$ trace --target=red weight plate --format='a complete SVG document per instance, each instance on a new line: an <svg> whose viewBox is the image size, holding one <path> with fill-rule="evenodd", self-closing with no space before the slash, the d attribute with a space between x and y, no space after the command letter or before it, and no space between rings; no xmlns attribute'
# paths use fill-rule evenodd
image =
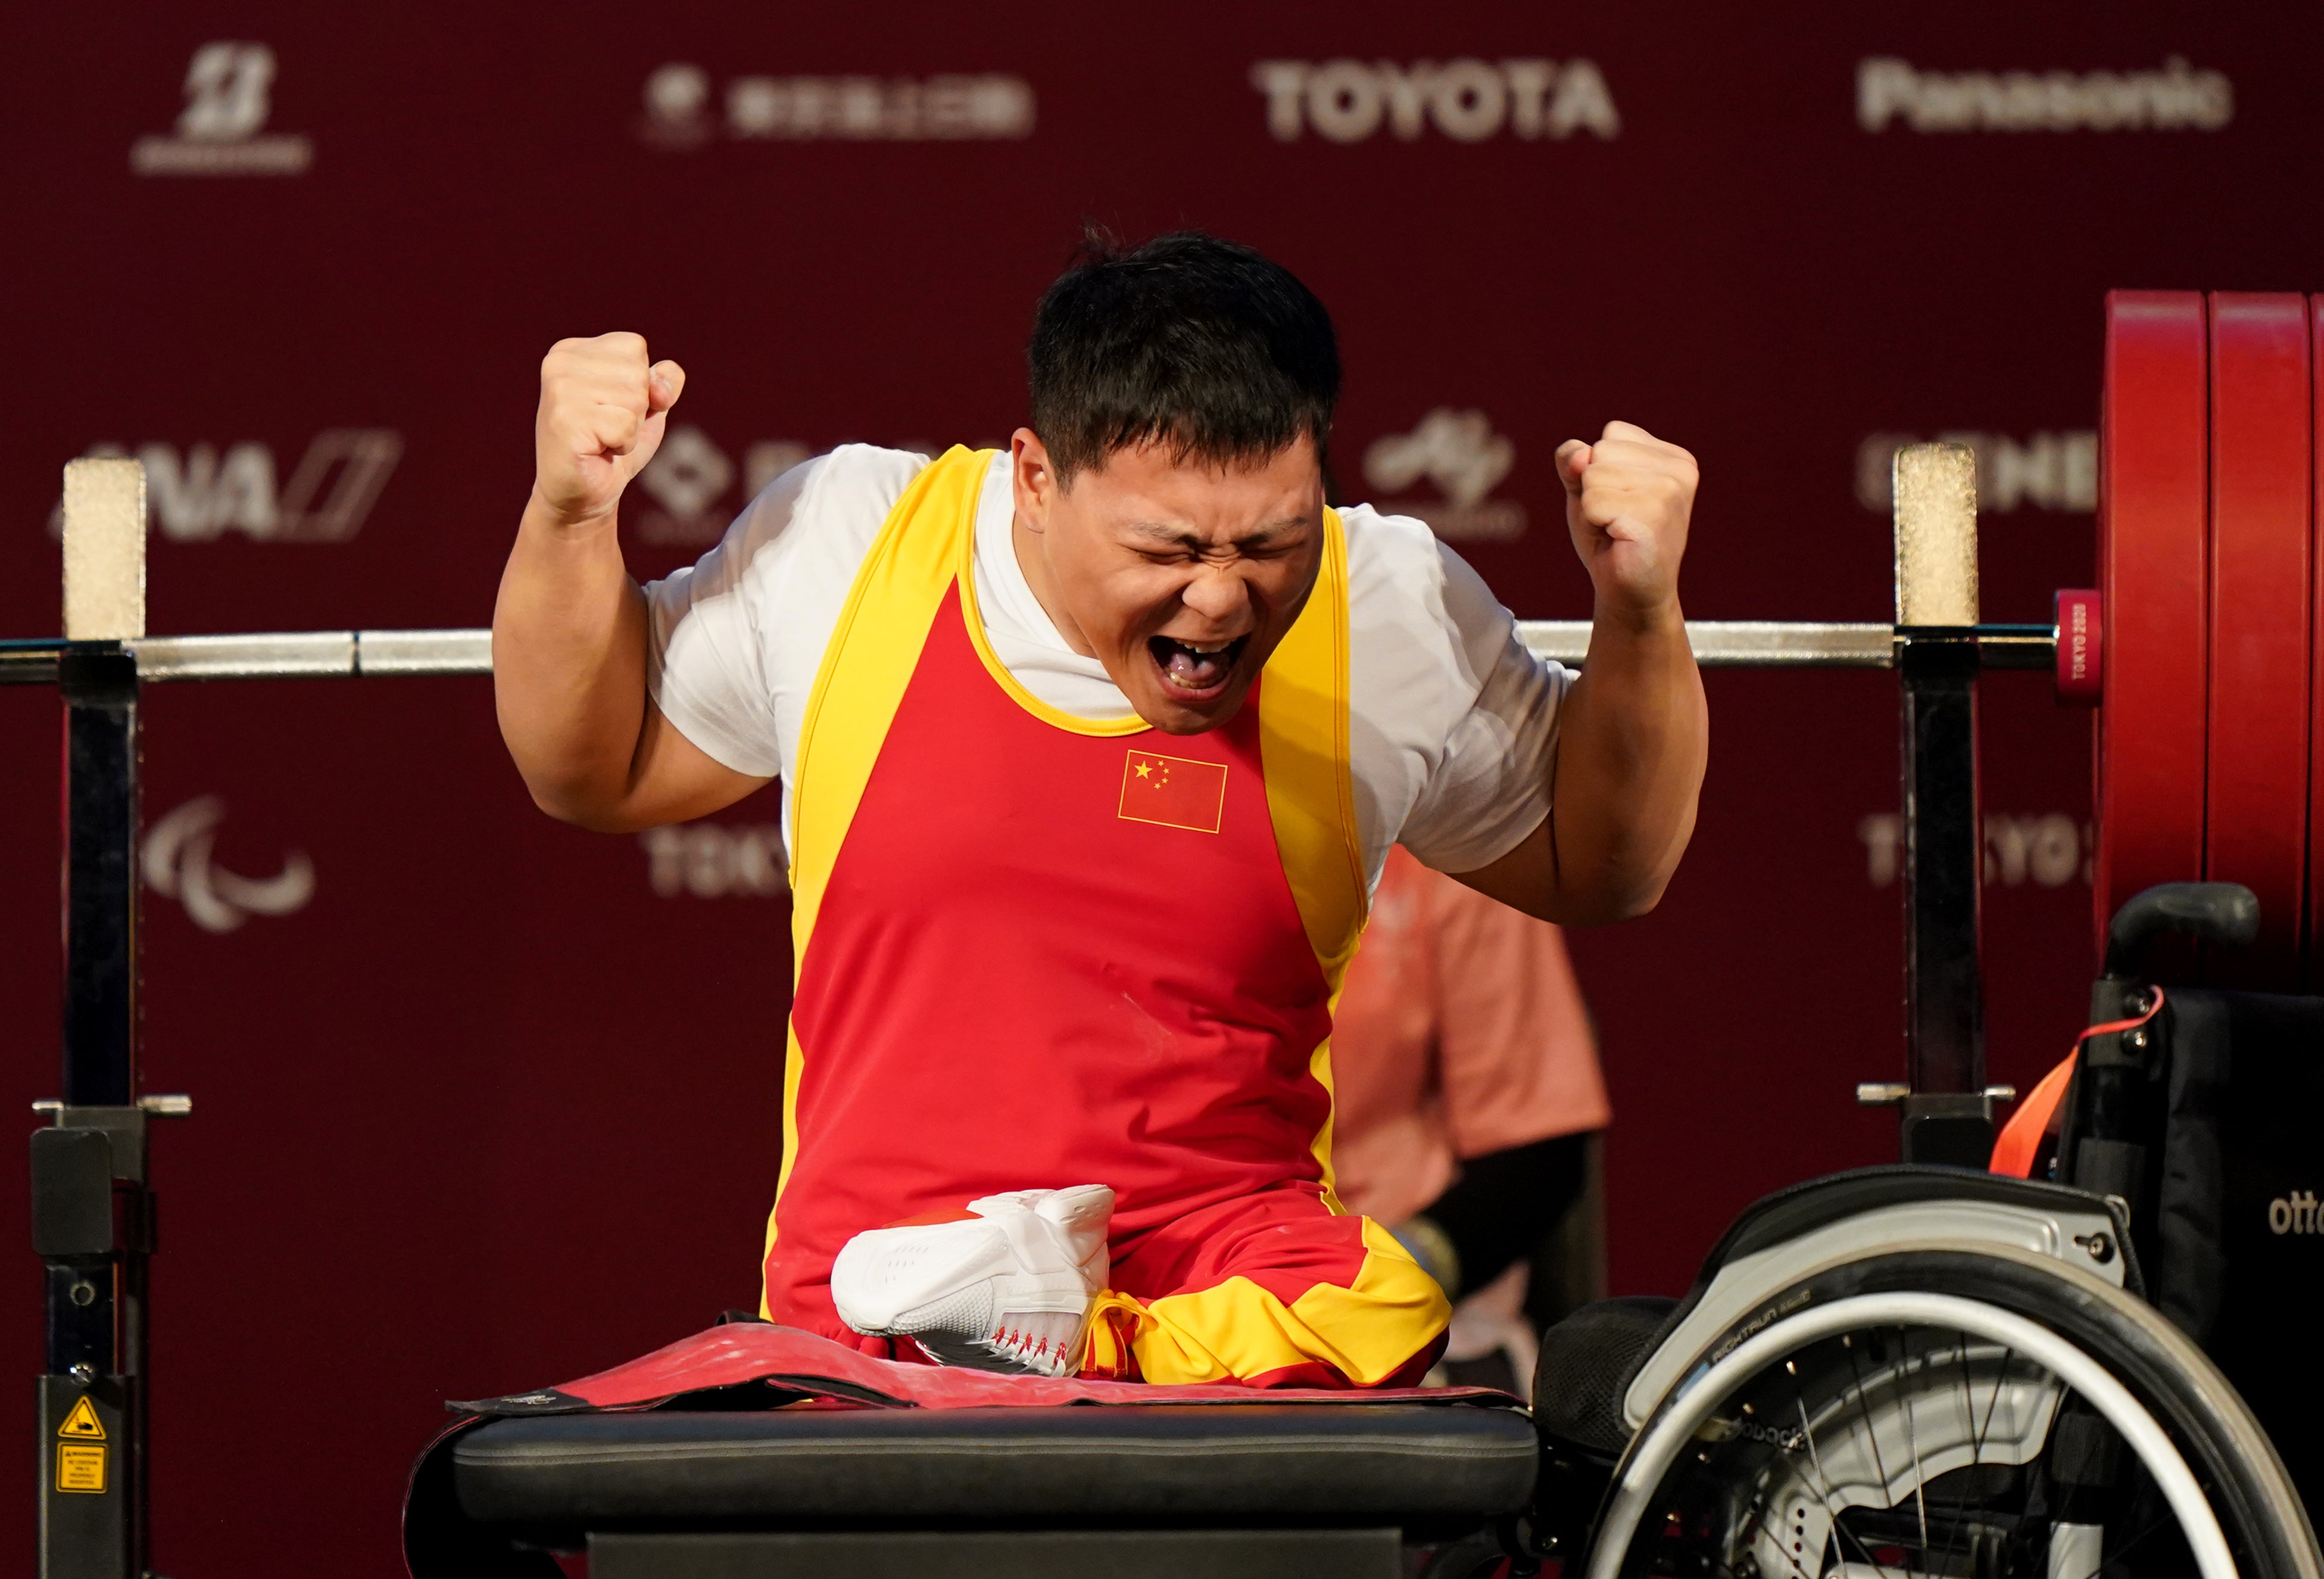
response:
<svg viewBox="0 0 2324 1579"><path fill-rule="evenodd" d="M2210 570L2205 877L2245 884L2259 896L2262 932L2253 948L2223 952L2213 959L2209 976L2223 984L2281 991L2297 988L2305 904L2310 716L2310 390L2308 303L2301 294L2219 293L2210 297Z"/></svg>
<svg viewBox="0 0 2324 1579"><path fill-rule="evenodd" d="M2097 825L2093 906L2101 952L2107 925L2119 904L2152 883L2198 879L2202 870L2206 716L2207 427L2206 303L2196 292L2115 291L2108 295L2098 544L2102 608L2109 629L2094 759Z"/></svg>
<svg viewBox="0 0 2324 1579"><path fill-rule="evenodd" d="M2324 797L2324 637L2318 636L2313 622L2324 610L2324 295L2310 300L2310 338L2311 432L2310 558L2319 578L2311 592L2310 614L2311 677L2310 687L2310 849L2305 921L2306 990L2314 993L2324 982L2324 862L2319 862L2318 845L2324 834L2315 810L2317 801Z"/></svg>

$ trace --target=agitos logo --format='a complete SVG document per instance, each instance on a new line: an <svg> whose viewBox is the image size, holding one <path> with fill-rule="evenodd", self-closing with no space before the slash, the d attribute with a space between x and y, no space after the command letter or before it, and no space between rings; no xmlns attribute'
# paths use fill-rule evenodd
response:
<svg viewBox="0 0 2324 1579"><path fill-rule="evenodd" d="M308 905L315 891L315 867L304 852L291 851L284 857L281 870L271 879L253 880L228 870L216 858L214 845L226 808L218 797L207 794L177 808L152 825L143 841L140 863L145 882L156 892L180 901L191 919L202 929L217 934L237 930L251 915L278 917L294 913Z"/></svg>

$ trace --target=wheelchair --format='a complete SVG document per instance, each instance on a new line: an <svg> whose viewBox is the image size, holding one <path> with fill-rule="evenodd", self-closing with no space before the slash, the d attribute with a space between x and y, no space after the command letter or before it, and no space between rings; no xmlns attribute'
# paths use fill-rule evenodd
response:
<svg viewBox="0 0 2324 1579"><path fill-rule="evenodd" d="M1549 1569L1582 1579L2324 1579L2324 1560L2295 1485L2250 1407L2197 1342L2152 1301L2141 1247L2180 1266L2187 1251L2153 1221L2169 1179L2140 1159L2168 1149L2153 1060L2127 1055L2162 1045L2162 995L2136 965L2168 933L2227 947L2255 930L2256 902L2228 884L2149 890L2117 916L2095 1003L2153 1032L2092 1051L2061 1113L2064 1184L1925 1164L1873 1168L1811 1181L1760 1200L1729 1228L1683 1299L1623 1297L1587 1305L1544 1334L1530 1404L1474 1390L1382 1401L1164 1402L967 1408L851 1408L844 1386L787 1374L678 1394L641 1410L535 1414L471 1423L420 1462L407 1521L407 1555L416 1576L557 1575L556 1554L586 1552L590 1579L773 1579L779 1575L1220 1575L1226 1579L1517 1579Z"/></svg>

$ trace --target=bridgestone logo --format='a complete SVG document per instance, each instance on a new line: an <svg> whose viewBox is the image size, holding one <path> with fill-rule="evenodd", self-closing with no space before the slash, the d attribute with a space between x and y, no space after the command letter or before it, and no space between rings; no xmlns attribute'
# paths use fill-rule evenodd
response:
<svg viewBox="0 0 2324 1579"><path fill-rule="evenodd" d="M310 139L300 134L260 134L271 113L270 91L278 66L272 49L262 42L219 41L202 45L193 53L183 85L187 104L178 119L174 134L139 137L131 148L130 167L140 176L296 176L308 171L313 160Z"/></svg>
<svg viewBox="0 0 2324 1579"><path fill-rule="evenodd" d="M2271 1201L2268 1209L2268 1223L2273 1233L2279 1235L2292 1234L2308 1235L2324 1233L2324 1223L2319 1223L2318 1197L2313 1191L2300 1191Z"/></svg>
<svg viewBox="0 0 2324 1579"><path fill-rule="evenodd" d="M2233 115L2233 87L2218 70L2193 70L2183 58L2173 56L2158 70L2126 72L1926 72L1893 58L1867 59L1858 64L1857 115L1864 131L1879 134L1896 119L1917 133L2155 130L2218 130L2227 125Z"/></svg>
<svg viewBox="0 0 2324 1579"><path fill-rule="evenodd" d="M132 149L131 162L134 172L140 175L297 175L305 172L312 163L313 152L310 141L302 135L276 135L227 143L203 143L152 136L140 138Z"/></svg>

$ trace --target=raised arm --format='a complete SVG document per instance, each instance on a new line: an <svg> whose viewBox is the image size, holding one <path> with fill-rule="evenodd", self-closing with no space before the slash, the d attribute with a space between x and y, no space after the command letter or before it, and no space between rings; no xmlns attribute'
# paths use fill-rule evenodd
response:
<svg viewBox="0 0 2324 1579"><path fill-rule="evenodd" d="M683 370L670 360L649 365L646 342L634 333L558 341L543 362L536 433L536 476L500 586L492 631L496 708L503 739L537 805L556 817L595 829L622 832L697 817L733 803L766 783L715 762L664 721L647 693L648 624L643 595L626 572L616 532L616 509L622 489L653 456L684 383Z"/></svg>
<svg viewBox="0 0 2324 1579"><path fill-rule="evenodd" d="M1692 835L1707 754L1708 707L1687 638L1676 586L1698 476L1692 456L1629 423L1613 422L1594 446L1570 439L1556 453L1572 540L1595 584L1592 634L1586 663L1561 706L1549 814L1539 827L1507 855L1460 881L1543 919L1575 924L1611 921L1643 914L1657 903Z"/></svg>

